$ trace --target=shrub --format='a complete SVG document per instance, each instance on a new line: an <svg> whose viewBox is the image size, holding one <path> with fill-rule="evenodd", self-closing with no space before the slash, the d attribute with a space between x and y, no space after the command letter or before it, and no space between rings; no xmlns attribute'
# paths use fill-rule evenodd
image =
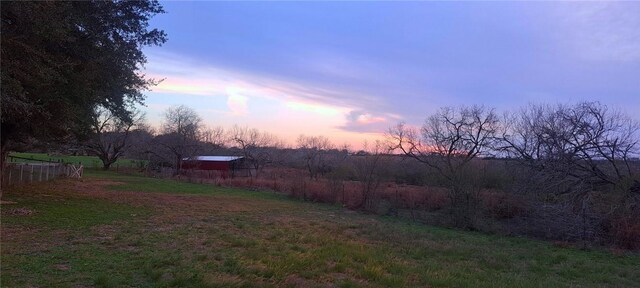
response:
<svg viewBox="0 0 640 288"><path fill-rule="evenodd" d="M481 198L482 204L485 210L489 216L498 219L510 219L522 214L525 210L525 206L524 201L516 198L515 196L499 192L487 191L482 193L481 194Z"/></svg>
<svg viewBox="0 0 640 288"><path fill-rule="evenodd" d="M622 248L629 249L640 249L640 216L636 215L634 216L629 215L620 217L612 221L611 230L610 232L613 239L614 244Z"/></svg>

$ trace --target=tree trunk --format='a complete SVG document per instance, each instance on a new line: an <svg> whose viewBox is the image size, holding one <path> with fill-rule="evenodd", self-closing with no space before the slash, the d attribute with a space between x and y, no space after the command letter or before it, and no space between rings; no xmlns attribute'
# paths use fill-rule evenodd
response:
<svg viewBox="0 0 640 288"><path fill-rule="evenodd" d="M6 145L2 145L2 147L0 147L0 201L2 198L3 192L3 188L4 182L3 184L5 170L6 166L6 161L8 153Z"/></svg>
<svg viewBox="0 0 640 288"><path fill-rule="evenodd" d="M176 159L175 176L176 176L180 174L181 166L182 155L176 155Z"/></svg>

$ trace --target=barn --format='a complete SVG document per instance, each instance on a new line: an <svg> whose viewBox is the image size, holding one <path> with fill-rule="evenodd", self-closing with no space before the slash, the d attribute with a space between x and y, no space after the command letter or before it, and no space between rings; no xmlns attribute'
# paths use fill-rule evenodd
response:
<svg viewBox="0 0 640 288"><path fill-rule="evenodd" d="M181 165L182 169L188 170L192 172L199 172L199 174L214 175L206 172L210 171L217 171L216 175L224 177L245 176L249 176L250 170L246 162L244 157L240 156L196 156L192 157L184 158Z"/></svg>

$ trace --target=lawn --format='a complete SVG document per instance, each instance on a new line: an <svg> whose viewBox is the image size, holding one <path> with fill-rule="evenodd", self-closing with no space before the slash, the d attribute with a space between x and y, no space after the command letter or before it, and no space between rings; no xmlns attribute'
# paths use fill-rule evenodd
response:
<svg viewBox="0 0 640 288"><path fill-rule="evenodd" d="M45 153L11 153L9 156L39 160L52 161L61 161L67 163L80 163L84 166L88 168L100 168L103 166L102 162L98 157L92 156L79 156L57 155L49 155ZM123 167L136 167L146 162L145 160L119 159L111 166L115 169L117 164ZM15 162L29 162L29 160L16 158L12 159Z"/></svg>
<svg viewBox="0 0 640 288"><path fill-rule="evenodd" d="M288 287L545 287L637 287L640 283L640 255L602 250L588 251L554 246L547 242L496 236L417 225L395 219L355 213L336 206L294 201L278 194L115 174L110 172L90 172L81 180L60 180L12 189L2 197L17 204L2 205L1 287Z"/></svg>

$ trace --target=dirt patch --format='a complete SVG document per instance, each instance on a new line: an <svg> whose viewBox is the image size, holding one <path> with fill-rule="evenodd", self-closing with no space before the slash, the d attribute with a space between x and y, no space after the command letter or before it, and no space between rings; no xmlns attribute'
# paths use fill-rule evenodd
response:
<svg viewBox="0 0 640 288"><path fill-rule="evenodd" d="M2 211L2 215L19 216L28 216L34 214L35 211L27 208L21 207L22 208L3 209Z"/></svg>
<svg viewBox="0 0 640 288"><path fill-rule="evenodd" d="M13 227L8 227L3 224L1 229L2 239L2 254L24 253L25 251L29 251L29 253L43 253L48 251L60 243L61 243L70 237L69 231L63 230L55 230L53 231L25 226ZM28 242L28 246L24 244Z"/></svg>
<svg viewBox="0 0 640 288"><path fill-rule="evenodd" d="M54 267L54 269L62 271L66 271L70 270L70 266L67 264L56 264L52 267Z"/></svg>
<svg viewBox="0 0 640 288"><path fill-rule="evenodd" d="M291 274L293 275L288 275L285 279L284 284L288 286L295 287L311 287L311 285L308 280L305 279L295 274Z"/></svg>
<svg viewBox="0 0 640 288"><path fill-rule="evenodd" d="M229 286L239 286L243 283L245 282L242 278L236 275L225 274L221 274L219 273L217 274L208 274L204 276L202 280L206 284L216 286L220 285Z"/></svg>

